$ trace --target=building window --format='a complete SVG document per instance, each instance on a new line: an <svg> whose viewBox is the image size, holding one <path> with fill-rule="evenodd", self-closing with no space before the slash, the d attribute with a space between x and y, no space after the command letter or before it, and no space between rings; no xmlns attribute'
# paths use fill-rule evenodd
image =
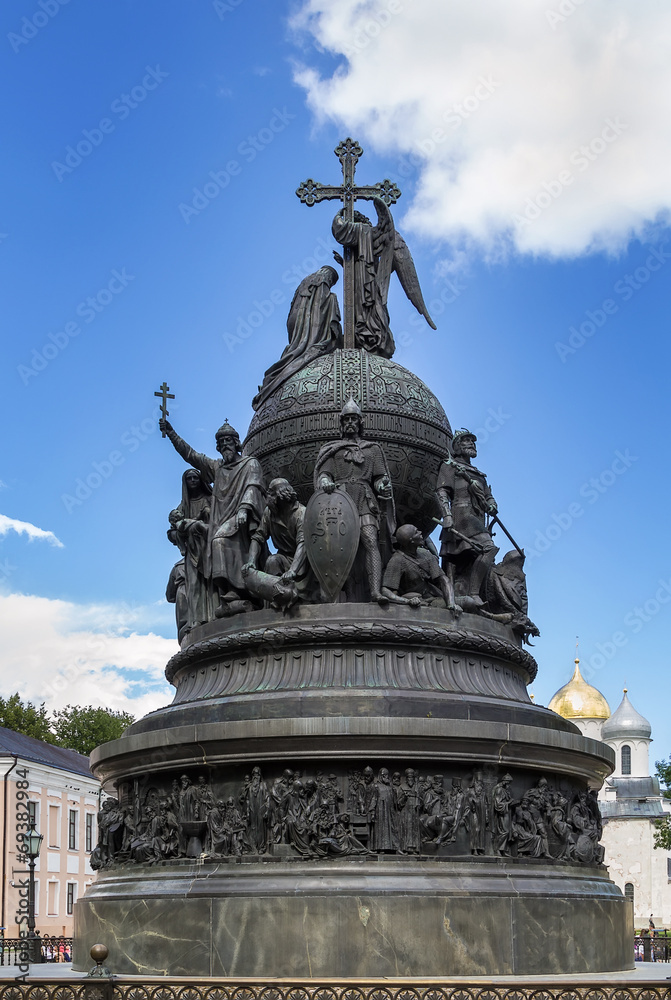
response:
<svg viewBox="0 0 671 1000"><path fill-rule="evenodd" d="M53 805L49 805L48 812L48 847L60 847L60 806Z"/></svg>
<svg viewBox="0 0 671 1000"><path fill-rule="evenodd" d="M30 801L26 804L28 815L28 822L30 826L38 828L38 803L35 801Z"/></svg>
<svg viewBox="0 0 671 1000"><path fill-rule="evenodd" d="M671 880L671 857L667 857L667 878L670 882Z"/></svg>
<svg viewBox="0 0 671 1000"><path fill-rule="evenodd" d="M624 891L625 898L630 901L633 906L634 900L634 884L629 882L625 884Z"/></svg>
<svg viewBox="0 0 671 1000"><path fill-rule="evenodd" d="M34 900L34 912L36 916L39 915L39 879L35 879Z"/></svg>
<svg viewBox="0 0 671 1000"><path fill-rule="evenodd" d="M78 818L79 814L77 810L70 809L68 815L68 850L78 850Z"/></svg>
<svg viewBox="0 0 671 1000"><path fill-rule="evenodd" d="M93 850L94 834L94 813L86 813L85 820L85 849L88 854Z"/></svg>
<svg viewBox="0 0 671 1000"><path fill-rule="evenodd" d="M47 916L58 916L58 897L59 883L54 881L48 883L47 888Z"/></svg>
<svg viewBox="0 0 671 1000"><path fill-rule="evenodd" d="M622 775L631 775L631 746L624 744L621 749L621 769Z"/></svg>
<svg viewBox="0 0 671 1000"><path fill-rule="evenodd" d="M67 915L72 915L74 910L74 904L77 898L77 883L67 883L66 911Z"/></svg>

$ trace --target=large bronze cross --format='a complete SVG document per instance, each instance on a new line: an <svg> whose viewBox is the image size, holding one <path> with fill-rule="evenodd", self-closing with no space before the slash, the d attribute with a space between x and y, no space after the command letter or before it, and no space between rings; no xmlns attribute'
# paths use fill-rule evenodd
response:
<svg viewBox="0 0 671 1000"><path fill-rule="evenodd" d="M169 392L169 387L165 381L164 381L160 387L160 391L154 393L155 397L160 397L162 401L160 406L162 417L165 420L169 414L167 407L167 399L175 399L175 395ZM162 437L166 437L166 432L162 431Z"/></svg>
<svg viewBox="0 0 671 1000"><path fill-rule="evenodd" d="M362 147L354 140L348 138L340 142L334 151L342 166L343 180L340 186L323 185L309 178L299 186L296 193L300 200L310 207L323 200L342 200L344 208L343 214L345 221L352 222L354 218L354 202L358 199L370 200L377 196L388 205L394 204L401 195L400 188L387 179L378 184L365 186L355 186L354 179L356 165L363 152ZM343 308L344 344L345 348L354 348L355 317L354 313L355 285L354 248L345 245L343 257Z"/></svg>

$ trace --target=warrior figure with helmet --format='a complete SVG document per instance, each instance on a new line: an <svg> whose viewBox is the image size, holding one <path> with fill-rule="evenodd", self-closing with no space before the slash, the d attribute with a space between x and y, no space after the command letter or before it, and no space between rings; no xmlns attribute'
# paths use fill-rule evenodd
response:
<svg viewBox="0 0 671 1000"><path fill-rule="evenodd" d="M485 475L470 463L477 455L475 434L463 428L454 434L451 447L452 455L443 462L438 473L436 494L443 518L443 530L441 534L441 554L444 571L454 580L457 602L465 611L478 612L484 603L480 593L494 562L498 550L486 525L486 515L496 516L498 509Z"/></svg>
<svg viewBox="0 0 671 1000"><path fill-rule="evenodd" d="M341 411L340 418L341 439L324 445L320 451L315 465L314 476L315 489L331 493L338 488L344 490L353 502L359 514L360 544L364 549L366 571L371 599L383 605L388 604L388 598L382 594L382 559L379 546L380 512L379 499L389 502L393 512L393 496L391 480L385 457L380 445L363 439L363 414L354 399L350 398Z"/></svg>

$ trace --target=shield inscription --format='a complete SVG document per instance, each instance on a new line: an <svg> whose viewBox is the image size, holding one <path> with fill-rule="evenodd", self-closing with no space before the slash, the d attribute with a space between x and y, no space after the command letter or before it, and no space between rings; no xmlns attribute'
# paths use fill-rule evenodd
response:
<svg viewBox="0 0 671 1000"><path fill-rule="evenodd" d="M331 495L323 490L316 491L307 504L304 522L304 537L307 556L327 602L335 603L341 590L351 571L358 550L360 534L359 515L356 507L346 492L337 488Z"/></svg>

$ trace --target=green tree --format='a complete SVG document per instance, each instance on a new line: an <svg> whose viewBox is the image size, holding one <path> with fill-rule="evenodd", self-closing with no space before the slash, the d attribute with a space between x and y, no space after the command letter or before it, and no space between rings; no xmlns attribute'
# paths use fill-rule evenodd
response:
<svg viewBox="0 0 671 1000"><path fill-rule="evenodd" d="M87 756L98 746L106 742L119 738L127 727L134 723L134 717L127 712L117 712L102 708L67 705L63 710L55 711L52 725L56 741L59 745L76 751Z"/></svg>
<svg viewBox="0 0 671 1000"><path fill-rule="evenodd" d="M51 723L43 702L38 709L30 702L23 703L17 692L6 699L0 697L0 726L11 730L52 744L56 742L56 738L51 728Z"/></svg>
<svg viewBox="0 0 671 1000"><path fill-rule="evenodd" d="M655 824L656 828L654 835L654 844L655 848L661 848L667 850L671 850L671 817L668 816L663 819L657 820ZM671 756L669 759L656 762L656 774L663 788L663 796L668 799L671 799Z"/></svg>

